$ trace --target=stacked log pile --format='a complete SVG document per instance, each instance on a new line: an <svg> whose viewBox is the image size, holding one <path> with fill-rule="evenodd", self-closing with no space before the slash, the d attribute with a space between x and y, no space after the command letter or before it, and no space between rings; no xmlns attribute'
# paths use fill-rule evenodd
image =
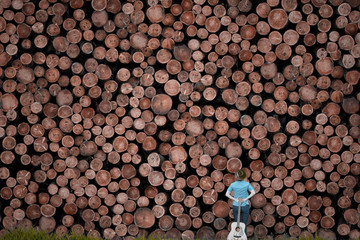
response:
<svg viewBox="0 0 360 240"><path fill-rule="evenodd" d="M360 133L359 94L360 64L360 2L356 0L152 0L0 0L0 7L0 216L2 229L36 226L44 230L64 234L71 231L109 239L120 237L129 240L141 235L188 239L226 239L232 220L232 201L225 197L225 191L234 180L234 173L242 167L257 193L251 200L248 236L262 238L272 235L279 239L285 235L293 237L318 235L331 239L347 238L356 239L360 238Z"/></svg>

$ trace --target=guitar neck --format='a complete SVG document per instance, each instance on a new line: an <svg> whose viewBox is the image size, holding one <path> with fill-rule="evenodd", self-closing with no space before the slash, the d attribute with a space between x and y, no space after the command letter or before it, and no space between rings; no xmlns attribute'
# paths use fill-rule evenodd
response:
<svg viewBox="0 0 360 240"><path fill-rule="evenodd" d="M240 222L241 210L241 203L239 203L238 210L237 226L238 228L240 226Z"/></svg>

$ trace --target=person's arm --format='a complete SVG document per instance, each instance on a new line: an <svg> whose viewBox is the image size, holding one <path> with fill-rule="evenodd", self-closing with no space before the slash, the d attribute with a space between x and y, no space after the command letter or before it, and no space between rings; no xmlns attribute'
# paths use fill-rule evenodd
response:
<svg viewBox="0 0 360 240"><path fill-rule="evenodd" d="M255 195L255 190L254 189L250 191L250 195L246 198L242 200L245 201L246 201Z"/></svg>
<svg viewBox="0 0 360 240"><path fill-rule="evenodd" d="M246 190L250 191L250 192L249 196L242 200L245 202L246 201L255 195L255 191L253 187L252 187L250 183L249 182L248 189Z"/></svg>
<svg viewBox="0 0 360 240"><path fill-rule="evenodd" d="M234 201L239 202L238 199L237 199L232 196L231 195L232 190L233 192L232 185L230 185L226 192L225 196L226 194L226 196Z"/></svg>
<svg viewBox="0 0 360 240"><path fill-rule="evenodd" d="M226 194L227 197L235 201L239 201L236 199L232 196L231 197L231 192L229 191L227 191Z"/></svg>

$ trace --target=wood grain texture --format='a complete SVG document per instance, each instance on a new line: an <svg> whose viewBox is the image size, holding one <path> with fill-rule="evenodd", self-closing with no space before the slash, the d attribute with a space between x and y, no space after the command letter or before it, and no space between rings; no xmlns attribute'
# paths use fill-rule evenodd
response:
<svg viewBox="0 0 360 240"><path fill-rule="evenodd" d="M327 239L358 239L360 235L360 192L359 185L360 163L360 96L359 92L360 66L360 2L355 0L258 0L149 0L145 1L95 0L43 0L39 1L1 0L0 6L0 196L2 204L0 211L1 227L7 229L34 224L43 230L62 234L68 232L85 233L95 237L132 239L138 235L188 239L226 239L233 218L232 201L225 197L225 191L235 179L234 173L242 167L256 192L251 201L251 212L248 224L248 237L266 238L271 234L280 239L286 235L294 238L318 235Z"/></svg>

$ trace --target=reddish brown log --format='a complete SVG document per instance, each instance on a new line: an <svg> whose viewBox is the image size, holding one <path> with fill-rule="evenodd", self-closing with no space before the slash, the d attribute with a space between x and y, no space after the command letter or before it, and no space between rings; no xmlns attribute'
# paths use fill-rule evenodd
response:
<svg viewBox="0 0 360 240"><path fill-rule="evenodd" d="M155 218L151 210L147 208L140 208L135 212L134 217L134 221L136 225L142 228L148 228L154 225L155 221Z"/></svg>
<svg viewBox="0 0 360 240"><path fill-rule="evenodd" d="M360 56L359 16L357 0L331 0L329 4L319 0L288 1L268 0L253 6L249 0L228 0L223 4L217 0L184 0L174 4L168 0L131 1L124 3L118 0L91 0L87 10L83 0L31 2L18 0L4 0L0 5L0 75L2 79L0 93L0 122L1 154L0 179L4 180L0 193L5 202L2 213L2 227L11 229L17 226L34 224L45 230L63 234L69 230L98 237L131 239L140 234L174 238L225 239L229 231L228 216L232 217L231 202L223 193L235 180L234 173L243 168L257 194L250 200L252 224L248 225L248 237L267 238L271 231L277 240L286 232L293 238L318 234L327 238L358 238L359 217L352 205L360 202L360 195L357 189L360 171L359 118L360 94L354 94L360 77L358 60ZM344 209L340 217L336 209ZM75 221L82 218L83 226ZM57 218L59 211L65 213Z"/></svg>

